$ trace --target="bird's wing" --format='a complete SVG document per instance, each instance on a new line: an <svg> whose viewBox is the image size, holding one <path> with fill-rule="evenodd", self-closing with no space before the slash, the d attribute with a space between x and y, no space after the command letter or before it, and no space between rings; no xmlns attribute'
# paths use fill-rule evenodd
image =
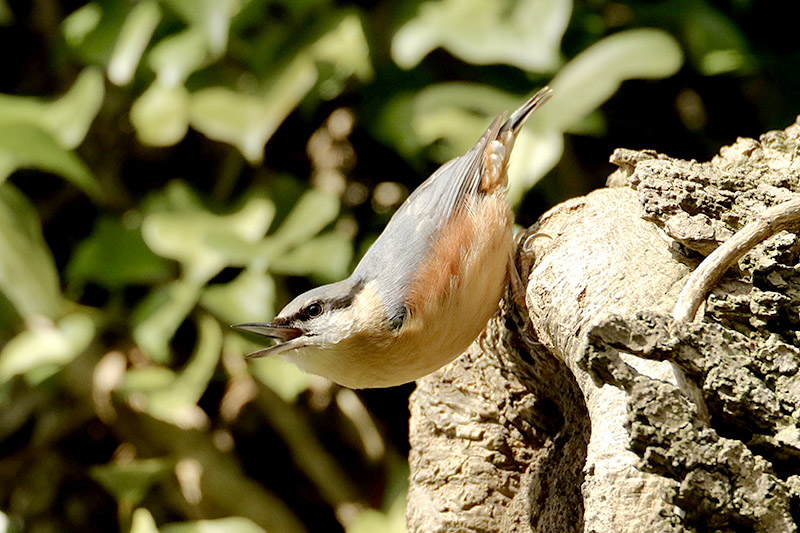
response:
<svg viewBox="0 0 800 533"><path fill-rule="evenodd" d="M431 248L437 241L437 234L464 207L472 204L468 201L477 195L484 194L482 184L482 172L490 143L498 139L505 145L506 158L510 155L516 135L531 113L550 98L552 91L546 86L530 98L505 121L505 114L498 117L479 140L467 153L444 164L409 196L392 218L383 232L364 256L351 277L356 281L377 280L376 288L387 307L387 312L391 320L403 316L405 300L421 266L430 253ZM492 180L492 188L504 181Z"/></svg>
<svg viewBox="0 0 800 533"><path fill-rule="evenodd" d="M488 144L497 137L505 117L504 113L496 119L482 137L467 153L444 164L409 196L394 215L385 229L365 255L353 273L354 278L369 280L378 279L384 302L397 302L402 300L414 278L420 264L428 254L430 246L436 241L436 234L463 206L469 205L468 198L481 193L481 171L484 153Z"/></svg>

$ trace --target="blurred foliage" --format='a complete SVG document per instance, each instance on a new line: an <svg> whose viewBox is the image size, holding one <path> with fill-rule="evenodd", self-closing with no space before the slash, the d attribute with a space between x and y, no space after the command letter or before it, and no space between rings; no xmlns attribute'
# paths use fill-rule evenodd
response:
<svg viewBox="0 0 800 533"><path fill-rule="evenodd" d="M258 346L226 327L234 322L267 320L297 291L345 277L397 205L436 165L467 150L497 113L514 108L546 82L556 94L522 131L511 168L510 193L522 224L530 223L549 204L601 185L613 147L653 148L686 158L708 159L723 143L789 124L799 110L793 98L800 85L800 51L790 43L789 21L752 0L573 1L569 0L417 0L356 2L325 0L0 0L0 37L5 51L0 91L0 531L129 531L135 533L299 531L402 531L407 468L407 396L412 386L355 393L303 373L279 358L246 362L242 356Z"/></svg>

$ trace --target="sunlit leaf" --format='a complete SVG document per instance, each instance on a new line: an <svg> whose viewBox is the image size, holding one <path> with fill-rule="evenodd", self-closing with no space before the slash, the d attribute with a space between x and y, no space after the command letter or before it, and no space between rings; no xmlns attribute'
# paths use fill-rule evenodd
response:
<svg viewBox="0 0 800 533"><path fill-rule="evenodd" d="M346 533L370 533L374 532L389 533L403 533L406 531L405 520L406 498L397 496L389 509L386 513L372 509L366 509L360 512L350 525L346 528Z"/></svg>
<svg viewBox="0 0 800 533"><path fill-rule="evenodd" d="M262 95L246 94L223 87L212 87L198 91L192 95L191 106L191 125L210 138L231 144L236 147L253 165L261 162L265 144L283 121L305 96L317 81L317 71L312 62L304 58L300 58L279 74L269 89Z"/></svg>
<svg viewBox="0 0 800 533"><path fill-rule="evenodd" d="M81 73L67 93L62 97L43 108L42 124L46 126L49 132L54 135L65 148L76 148L84 139L91 124L101 108L105 92L101 71L95 68L86 68Z"/></svg>
<svg viewBox="0 0 800 533"><path fill-rule="evenodd" d="M354 77L363 80L368 79L372 74L368 45L359 16L355 12L332 18L330 30L314 43L300 52L282 68L265 81L262 88L245 91L218 86L202 89L192 94L191 125L209 138L234 145L252 165L262 162L265 144L289 114L296 108L319 80L319 94L326 98L333 98L341 92L347 79ZM170 0L181 6L182 13L187 3L183 0ZM328 67L318 69L316 65L323 63ZM319 70L326 73L320 80ZM186 11L185 16L194 18Z"/></svg>
<svg viewBox="0 0 800 533"><path fill-rule="evenodd" d="M134 406L144 410L154 417L182 428L195 428L204 427L208 421L204 412L197 404L214 372L221 352L223 338L221 329L217 321L207 315L202 315L198 322L198 339L194 355L180 372L176 373L174 379L165 386L156 388L148 386L144 389L134 389L135 381L127 381L124 391ZM137 369L132 369L127 374L135 374ZM141 401L136 399L135 394L141 395Z"/></svg>
<svg viewBox="0 0 800 533"><path fill-rule="evenodd" d="M0 128L0 184L12 173L20 168L33 168L53 173L62 176L91 196L97 198L100 194L100 190L90 170L80 158L71 151L63 148L46 132L37 126L26 123L1 123Z"/></svg>
<svg viewBox="0 0 800 533"><path fill-rule="evenodd" d="M81 73L67 93L57 100L49 101L37 98L6 95L0 94L0 124L24 124L38 127L48 132L62 148L71 149L79 145L85 137L89 127L99 111L104 95L104 86L101 72L94 68L86 68Z"/></svg>
<svg viewBox="0 0 800 533"><path fill-rule="evenodd" d="M231 258L226 254L226 242L232 240L244 241L255 244L265 235L274 214L274 206L267 199L252 198L238 211L229 215L217 215L199 208L153 212L145 216L142 226L142 234L147 245L157 254L177 261L181 263L185 277L198 283L205 283L230 263Z"/></svg>
<svg viewBox="0 0 800 533"><path fill-rule="evenodd" d="M191 522L187 522L168 524L161 527L161 533L265 533L265 530L260 527L249 519L240 517L230 517L214 520L202 520Z"/></svg>
<svg viewBox="0 0 800 533"><path fill-rule="evenodd" d="M410 105L403 106L411 119L409 124L412 134L406 136L415 139L419 147L435 144L434 156L442 162L462 154L472 146L494 118L502 112L513 110L523 102L524 96L512 95L491 87L467 83L442 83L427 88L419 92ZM509 197L512 203L518 203L522 195L552 168L560 159L562 151L561 131L542 121L538 110L522 131L515 147L509 171Z"/></svg>
<svg viewBox="0 0 800 533"><path fill-rule="evenodd" d="M545 127L564 131L576 124L614 94L624 80L660 78L671 76L679 70L683 63L682 51L676 40L664 31L653 29L636 29L617 33L603 39L588 48L563 67L550 84L554 92L552 99L538 111L531 121L536 128L540 123Z"/></svg>
<svg viewBox="0 0 800 533"><path fill-rule="evenodd" d="M493 119L502 112L511 110L521 104L521 99L495 88L479 84L454 82L434 85L420 91L414 102L412 123L417 136L423 144L428 145L439 141L439 159L443 161L460 155L474 145Z"/></svg>
<svg viewBox="0 0 800 533"><path fill-rule="evenodd" d="M142 203L142 211L146 213L161 211L192 211L205 209L203 204L197 193L190 185L183 181L179 180L173 180L168 183L166 187L147 196Z"/></svg>
<svg viewBox="0 0 800 533"><path fill-rule="evenodd" d="M676 73L683 64L683 55L677 41L664 31L651 29L637 29L619 32L592 45L562 68L550 84L554 92L552 99L536 112L524 129L515 152L516 159L510 172L510 196L513 202L518 202L525 191L553 167L561 155L562 147L560 132L567 131L580 125L584 119L617 91L621 83L627 79L644 79L668 77Z"/></svg>
<svg viewBox="0 0 800 533"><path fill-rule="evenodd" d="M211 53L216 56L220 55L226 50L228 39L228 34L231 18L237 14L241 7L241 2L236 0L162 0L174 10L188 23L202 33Z"/></svg>
<svg viewBox="0 0 800 533"><path fill-rule="evenodd" d="M115 45L133 4L128 2L92 1L77 9L64 19L62 26L65 41L80 58L87 64L107 65Z"/></svg>
<svg viewBox="0 0 800 533"><path fill-rule="evenodd" d="M103 12L102 8L97 2L89 2L74 11L63 20L62 26L64 37L67 43L73 47L78 47L86 38L89 34L97 28L102 18Z"/></svg>
<svg viewBox="0 0 800 533"><path fill-rule="evenodd" d="M530 119L523 131L563 131L578 123L614 93L624 79L665 77L675 74L682 64L682 54L676 41L662 30L640 29L621 32L601 40L576 57L559 72L550 84L554 91L554 97ZM460 154L475 142L491 120L502 111L516 109L523 100L494 88L464 83L447 83L433 86L421 91L414 100L413 115L413 129L422 143L428 144L443 138L451 148L443 155L449 158Z"/></svg>
<svg viewBox="0 0 800 533"><path fill-rule="evenodd" d="M239 323L270 318L274 315L275 295L275 283L271 276L251 270L245 270L230 283L213 285L206 288L201 298L201 304L210 311L229 323Z"/></svg>
<svg viewBox="0 0 800 533"><path fill-rule="evenodd" d="M137 138L142 144L154 146L169 146L175 144L184 138L188 130L189 124L189 95L183 85L174 85L168 86L156 81L133 103L130 113L131 121L136 131Z"/></svg>
<svg viewBox="0 0 800 533"><path fill-rule="evenodd" d="M164 366L143 366L129 369L125 374L122 390L148 393L157 390L163 389L168 387L175 381L175 372L169 368Z"/></svg>
<svg viewBox="0 0 800 533"><path fill-rule="evenodd" d="M555 167L561 158L563 151L563 133L553 130L523 130L517 139L512 157L513 164L508 167L508 197L511 205L518 205L526 192L551 170Z"/></svg>
<svg viewBox="0 0 800 533"><path fill-rule="evenodd" d="M271 270L276 273L288 275L303 276L314 276L324 283L339 280L346 276L353 256L353 249L351 240L334 232L329 232L302 244L284 254L277 256L271 263Z"/></svg>
<svg viewBox="0 0 800 533"><path fill-rule="evenodd" d="M308 389L314 377L305 373L295 365L280 357L268 357L252 361L248 366L254 376L274 391L286 402L293 403L300 394ZM247 351L253 351L264 347L264 345L253 345Z"/></svg>
<svg viewBox="0 0 800 533"><path fill-rule="evenodd" d="M338 216L340 204L336 196L314 190L308 190L298 201L276 232L271 235L268 241L263 244L266 248L282 250L306 242L327 226Z"/></svg>
<svg viewBox="0 0 800 533"><path fill-rule="evenodd" d="M420 6L417 16L405 24L395 35L392 42L392 57L397 64L406 69L414 68L429 52L438 47L443 47L457 57L474 64L503 63L534 71L554 70L559 61L560 42L569 20L572 8L572 0L501 0L490 2L483 0L444 0L423 2Z"/></svg>
<svg viewBox="0 0 800 533"><path fill-rule="evenodd" d="M310 52L316 61L326 61L335 68L335 77L321 81L320 91L323 97L331 99L337 96L343 88L345 82L348 78L355 77L362 81L368 80L372 75L372 68L369 55L369 48L360 18L356 14L352 13L343 17L333 29L321 38L310 48Z"/></svg>
<svg viewBox="0 0 800 533"><path fill-rule="evenodd" d="M25 374L29 382L35 384L55 373L71 361L85 349L95 336L95 325L88 316L81 314L73 314L65 317L55 324L38 321L9 341L0 351L0 384L17 375Z"/></svg>
<svg viewBox="0 0 800 533"><path fill-rule="evenodd" d="M116 289L135 284L148 284L167 279L169 271L164 260L155 255L146 245L142 239L141 230L138 224L127 225L122 219L108 217L99 219L91 235L78 245L66 271L67 278L71 284L81 285L87 282L91 282L107 288Z"/></svg>
<svg viewBox="0 0 800 533"><path fill-rule="evenodd" d="M203 33L198 29L193 27L177 34L166 37L153 47L148 56L148 62L150 66L157 74L159 84L166 87L172 87L183 83L190 74L203 65L207 57L207 51Z"/></svg>
<svg viewBox="0 0 800 533"><path fill-rule="evenodd" d="M159 533L155 520L147 509L143 508L138 508L133 512L131 524L130 533Z"/></svg>
<svg viewBox="0 0 800 533"><path fill-rule="evenodd" d="M165 363L170 359L170 350L169 343L178 328L198 302L202 286L182 280L177 280L169 285L149 295L135 310L133 318L134 325L133 336L136 343L149 357L158 362Z"/></svg>
<svg viewBox="0 0 800 533"><path fill-rule="evenodd" d="M58 275L54 261L42 235L37 213L27 199L8 183L0 185L0 289L22 317L41 315L56 318L61 310L61 299Z"/></svg>
<svg viewBox="0 0 800 533"><path fill-rule="evenodd" d="M107 70L109 80L116 85L127 85L132 79L144 52L161 18L161 10L156 0L144 0L135 4L128 15L116 41Z"/></svg>
<svg viewBox="0 0 800 533"><path fill-rule="evenodd" d="M141 502L153 486L171 473L174 465L172 461L163 459L136 459L122 464L112 463L92 466L89 471L92 478L103 486L118 501L134 507Z"/></svg>
<svg viewBox="0 0 800 533"><path fill-rule="evenodd" d="M562 153L561 133L578 125L593 111L613 94L624 79L665 77L676 73L682 64L682 54L676 41L661 30L640 29L620 32L602 40L589 48L564 67L550 84L554 91L554 97L528 121L518 140L509 174L511 201L516 204L525 192L556 164ZM391 113L411 111L410 130L415 141L406 138L399 142L408 148L436 144L436 158L444 161L462 154L475 143L493 118L504 110L511 111L520 105L523 99L490 87L463 83L446 83L429 87L419 92L412 102L397 107L397 111L386 110L388 120L392 120ZM401 130L384 130L389 136L408 135L409 125Z"/></svg>

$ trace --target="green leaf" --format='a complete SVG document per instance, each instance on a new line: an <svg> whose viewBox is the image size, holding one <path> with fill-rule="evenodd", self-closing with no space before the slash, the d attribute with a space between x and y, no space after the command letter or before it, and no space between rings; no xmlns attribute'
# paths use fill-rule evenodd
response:
<svg viewBox="0 0 800 533"><path fill-rule="evenodd" d="M392 42L392 57L401 68L408 69L413 68L430 52L438 47L443 47L455 56L473 64L489 64L502 63L533 71L551 71L558 66L560 42L570 18L572 6L571 0L498 0L490 2L483 0L444 0L436 2L428 1L420 5L418 15L405 24L395 35Z"/></svg>
<svg viewBox="0 0 800 533"><path fill-rule="evenodd" d="M303 194L276 232L271 235L263 244L269 253L279 252L278 255L288 248L306 242L335 220L338 215L340 206L339 198L334 195L325 193L314 190L310 190Z"/></svg>
<svg viewBox="0 0 800 533"><path fill-rule="evenodd" d="M409 91L400 92L386 103L372 121L368 124L373 130L375 137L394 148L398 153L408 158L415 157L426 145L418 138L414 125L414 111L417 94Z"/></svg>
<svg viewBox="0 0 800 533"><path fill-rule="evenodd" d="M54 261L41 232L38 217L35 210L25 197L11 185L7 183L0 185L0 289L13 305L21 316L31 318L40 315L55 318L59 315L62 306L58 275Z"/></svg>
<svg viewBox="0 0 800 533"><path fill-rule="evenodd" d="M248 366L252 374L263 383L269 387L288 403L293 403L300 394L309 389L313 376L305 373L295 365L279 357L268 357L252 361ZM248 353L264 347L263 345L248 344L242 353Z"/></svg>
<svg viewBox="0 0 800 533"><path fill-rule="evenodd" d="M88 346L95 334L95 325L87 315L73 314L65 317L56 324L38 321L12 339L0 351L0 385L16 375L25 374L28 381L35 385L53 374L70 362Z"/></svg>
<svg viewBox="0 0 800 533"><path fill-rule="evenodd" d="M188 522L168 524L161 528L161 533L265 533L267 532L249 519L240 517L229 517L215 520L201 520L192 522Z"/></svg>
<svg viewBox="0 0 800 533"><path fill-rule="evenodd" d="M116 85L121 86L129 84L132 79L144 52L161 18L161 10L156 0L143 0L135 4L128 15L120 31L107 68L107 74L110 81Z"/></svg>
<svg viewBox="0 0 800 533"><path fill-rule="evenodd" d="M110 58L123 26L126 22L132 3L126 2L92 1L77 9L63 20L62 29L66 43L82 58L84 63L91 64L106 65Z"/></svg>
<svg viewBox="0 0 800 533"><path fill-rule="evenodd" d="M41 123L59 142L64 148L74 148L82 143L91 125L98 113L102 105L105 93L105 89L101 70L94 68L86 68L81 73L67 93L57 100L44 106L41 110Z"/></svg>
<svg viewBox="0 0 800 533"><path fill-rule="evenodd" d="M683 58L678 44L671 36L660 30L641 29L619 32L594 44L563 67L550 84L554 92L553 98L529 120L518 139L509 173L509 197L512 203L518 203L526 191L550 170L559 160L563 149L562 132L576 127L616 91L623 80L633 78L654 78L670 76L680 68ZM437 142L437 159L443 161L462 154L476 141L492 119L504 110L512 111L524 100L490 87L461 83L447 83L433 86L421 91L414 100L411 127L418 147ZM404 139L404 146L414 146L414 142ZM407 104L399 109L407 112Z"/></svg>
<svg viewBox="0 0 800 533"><path fill-rule="evenodd" d="M105 488L119 502L132 506L138 505L145 497L153 485L164 479L171 473L174 466L173 461L162 459L135 459L123 464L111 463L92 466L89 471L91 477ZM139 518L139 520L147 523L147 519Z"/></svg>
<svg viewBox="0 0 800 533"><path fill-rule="evenodd" d="M235 16L241 8L242 2L234 0L161 0L168 5L196 30L202 33L210 51L215 57L223 54L227 47L229 27L231 18Z"/></svg>
<svg viewBox="0 0 800 533"><path fill-rule="evenodd" d="M248 269L244 271L232 281L226 284L212 285L205 289L201 298L201 304L211 312L229 323L239 323L271 318L274 314L275 296L276 289L274 280L271 276Z"/></svg>
<svg viewBox="0 0 800 533"><path fill-rule="evenodd" d="M0 0L0 26L11 26L14 22L13 13L8 6L6 0Z"/></svg>
<svg viewBox="0 0 800 533"><path fill-rule="evenodd" d="M508 167L508 198L512 206L518 205L526 192L530 189L551 170L555 167L561 158L563 151L563 134L555 130L532 129L527 131L524 129L516 141L512 158L513 163Z"/></svg>
<svg viewBox="0 0 800 533"><path fill-rule="evenodd" d="M324 282L336 281L346 277L353 254L353 248L351 240L334 232L330 232L303 243L286 253L276 257L271 264L272 272L285 275L304 276L313 276Z"/></svg>
<svg viewBox="0 0 800 533"><path fill-rule="evenodd" d="M374 532L389 533L404 533L406 530L405 523L406 497L396 497L389 510L385 513L372 509L366 509L360 512L353 521L346 529L346 533L370 533Z"/></svg>
<svg viewBox="0 0 800 533"><path fill-rule="evenodd" d="M5 95L0 94L0 127L5 124L23 124L40 128L48 132L61 148L70 149L77 147L84 139L89 128L101 107L105 91L101 72L95 68L86 68L81 73L67 93L60 98L51 102L36 98Z"/></svg>
<svg viewBox="0 0 800 533"><path fill-rule="evenodd" d="M104 92L102 76L97 69L87 68L80 75L72 87L61 99L51 102L45 102L34 98L0 95L0 183L18 168L36 168L62 175L89 194L95 197L99 195L99 190L90 171L80 159L68 150L75 147L82 142L102 103Z"/></svg>
<svg viewBox="0 0 800 533"><path fill-rule="evenodd" d="M198 324L198 340L195 353L180 373L174 374L174 378L162 387L152 387L150 383L146 383L146 388L138 389L134 386L138 381L134 378L127 381L123 389L133 405L147 412L154 417L185 429L205 427L209 420L197 403L207 387L217 365L221 353L223 336L219 323L209 316L202 314ZM136 375L136 369L131 369L127 374Z"/></svg>
<svg viewBox="0 0 800 533"><path fill-rule="evenodd" d="M20 315L12 303L8 299L1 289L0 291L0 338L8 338L17 332L20 328L22 320Z"/></svg>
<svg viewBox="0 0 800 533"><path fill-rule="evenodd" d="M195 284L184 280L176 280L167 286L149 295L136 309L133 316L134 327L133 334L134 340L147 356L157 362L164 363L170 359L170 349L169 344L177 329L196 305L200 296L202 285Z"/></svg>
<svg viewBox="0 0 800 533"><path fill-rule="evenodd" d="M142 144L154 146L170 146L176 144L185 137L189 126L189 94L183 85L163 85L158 79L142 94L136 99L131 108L130 115L131 121L136 131L137 138Z"/></svg>
<svg viewBox="0 0 800 533"><path fill-rule="evenodd" d="M143 508L138 508L133 512L131 524L130 533L159 533L155 520L147 509Z"/></svg>
<svg viewBox="0 0 800 533"><path fill-rule="evenodd" d="M390 104L385 112L387 121L397 124L405 119L404 133L399 129L389 135L403 134L401 142L407 147L418 149L436 143L434 154L437 160L445 161L462 154L474 144L493 118L505 111L513 110L521 104L524 97L507 93L491 87L468 83L453 82L434 85L419 92L410 104ZM538 111L523 130L517 141L509 170L509 198L513 205L518 203L525 192L551 169L560 159L563 146L562 133L540 118ZM394 118L399 111L405 114L407 118Z"/></svg>
<svg viewBox="0 0 800 533"><path fill-rule="evenodd" d="M128 370L125 374L122 390L148 393L157 390L169 387L174 381L176 373L167 367L157 366L140 366Z"/></svg>
<svg viewBox="0 0 800 533"><path fill-rule="evenodd" d="M176 210L169 210L154 212L145 216L142 226L142 234L147 245L157 254L180 262L183 268L184 277L196 284L203 284L239 258L235 253L228 253L230 241L250 243L254 245L263 238L272 220L274 213L274 205L265 198L250 198L239 211L229 215L216 215L199 207Z"/></svg>
<svg viewBox="0 0 800 533"><path fill-rule="evenodd" d="M521 104L521 98L492 87L472 83L453 82L433 85L419 92L414 102L412 124L418 138L425 146L441 140L437 159L444 161L460 155L474 145L491 121L503 111L512 110Z"/></svg>
<svg viewBox="0 0 800 533"><path fill-rule="evenodd" d="M706 3L689 2L684 6L686 15L681 18L683 35L687 45L687 49L692 62L701 74L711 76L740 70L749 65L750 50L746 38L740 31L736 24L719 11Z"/></svg>
<svg viewBox="0 0 800 533"><path fill-rule="evenodd" d="M227 143L236 147L252 165L262 162L264 146L283 121L313 87L317 80L317 71L312 62L304 57L300 57L277 76L269 89L262 95L247 94L223 87L212 87L198 91L192 95L190 113L191 125L209 138Z"/></svg>
<svg viewBox="0 0 800 533"><path fill-rule="evenodd" d="M49 172L62 176L95 199L100 196L100 190L94 177L89 169L81 159L71 151L65 149L58 144L53 137L36 125L21 123L0 123L0 184L12 173L20 168L33 168Z"/></svg>
<svg viewBox="0 0 800 533"><path fill-rule="evenodd" d="M369 47L359 15L350 13L341 18L333 28L309 48L309 52L313 57L315 61L328 63L334 67L334 75L320 81L320 94L327 99L332 99L340 94L347 79L354 77L361 81L369 80L373 73L369 55Z"/></svg>
<svg viewBox="0 0 800 533"><path fill-rule="evenodd" d="M112 289L119 289L129 285L150 284L168 279L169 271L164 260L155 255L145 244L136 216L127 216L121 219L108 217L99 219L91 235L78 245L66 271L66 276L70 284L82 285L89 282Z"/></svg>
<svg viewBox="0 0 800 533"><path fill-rule="evenodd" d="M368 45L359 16L354 12L331 18L329 31L286 63L286 67L271 75L259 89L244 91L218 86L201 89L192 95L190 122L193 127L208 137L235 146L252 165L261 164L265 144L285 119L300 103L319 81L319 94L326 98L333 98L343 90L345 81L353 76L363 81L372 75ZM169 0L189 19L195 20L199 16L190 14L199 10L185 0Z"/></svg>
<svg viewBox="0 0 800 533"><path fill-rule="evenodd" d="M188 76L199 68L206 62L208 54L204 35L199 29L192 27L180 33L166 37L153 47L148 56L148 64L157 73L158 83L166 87L171 87L183 84Z"/></svg>
<svg viewBox="0 0 800 533"><path fill-rule="evenodd" d="M550 84L554 92L552 99L538 111L526 127L547 128L565 131L577 124L616 92L622 82L627 79L649 79L669 77L677 72L683 64L682 50L676 40L664 31L653 29L636 29L616 33L596 43L577 56L561 69Z"/></svg>
<svg viewBox="0 0 800 533"><path fill-rule="evenodd" d="M103 11L100 5L95 2L90 2L75 10L63 20L62 29L66 42L74 48L80 46L91 32L95 30L101 22Z"/></svg>

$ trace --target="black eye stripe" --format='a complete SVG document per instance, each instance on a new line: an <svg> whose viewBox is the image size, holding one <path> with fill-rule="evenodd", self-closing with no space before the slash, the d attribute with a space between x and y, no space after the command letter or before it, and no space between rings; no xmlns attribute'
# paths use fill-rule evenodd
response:
<svg viewBox="0 0 800 533"><path fill-rule="evenodd" d="M363 280L355 282L349 292L343 296L314 301L304 306L290 318L294 321L306 321L318 317L327 312L344 309L350 306L353 302L358 293L362 290L365 284Z"/></svg>

